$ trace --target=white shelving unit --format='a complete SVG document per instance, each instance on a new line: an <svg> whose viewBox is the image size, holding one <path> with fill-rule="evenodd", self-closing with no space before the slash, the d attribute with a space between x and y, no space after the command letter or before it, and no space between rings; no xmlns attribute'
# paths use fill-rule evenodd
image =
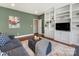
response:
<svg viewBox="0 0 79 59"><path fill-rule="evenodd" d="M75 3L77 4L72 4L72 23L76 23L77 22L78 24L79 20L79 3Z"/></svg>
<svg viewBox="0 0 79 59"><path fill-rule="evenodd" d="M64 31L62 31L56 30L56 23L60 23L69 22L71 21L70 16L70 5L66 5L66 6L56 9L52 8L52 9L46 11L45 16L45 24L46 28L45 26L45 36L52 38L54 38L54 39L62 42L69 43L70 36L70 32ZM46 22L47 22L47 26L46 26Z"/></svg>
<svg viewBox="0 0 79 59"><path fill-rule="evenodd" d="M69 22L69 24L71 20L70 17L70 5L65 5L67 6L64 6L60 8L56 9L56 18L55 23L64 23ZM65 43L69 43L70 37L70 31L65 31L55 30L55 38L53 38L57 40Z"/></svg>
<svg viewBox="0 0 79 59"><path fill-rule="evenodd" d="M54 10L55 9L51 8L50 13L50 30L49 28L50 32L50 37L53 38L54 38L54 31L55 33L54 29L55 31L55 26L54 15Z"/></svg>
<svg viewBox="0 0 79 59"><path fill-rule="evenodd" d="M74 44L79 45L79 3L75 3L77 4L72 4L72 20L71 24L72 22L71 28L72 32L71 30L71 44Z"/></svg>
<svg viewBox="0 0 79 59"><path fill-rule="evenodd" d="M44 29L45 27L44 32L45 30L44 34L45 36L49 36L49 18L50 20L49 16L50 18L49 12L45 12L44 17L45 15L44 20L45 18L44 23L44 27L45 25Z"/></svg>
<svg viewBox="0 0 79 59"><path fill-rule="evenodd" d="M72 4L66 5L62 7L56 9L54 8L49 10L51 11L48 10L46 11L45 16L45 23L46 25L46 21L48 25L45 27L45 34L46 36L54 38L56 40L66 43L70 44L74 44L79 45L79 3L74 3L76 4ZM64 31L56 30L56 23L65 23L68 22L70 23L70 31Z"/></svg>
<svg viewBox="0 0 79 59"><path fill-rule="evenodd" d="M54 9L52 8L46 11L44 19L45 19L44 24L45 28L44 31L45 31L44 35L49 37L54 38L54 28L55 30L54 25Z"/></svg>
<svg viewBox="0 0 79 59"><path fill-rule="evenodd" d="M70 22L70 5L66 5L66 6L56 9L56 22L62 22L60 21L65 22Z"/></svg>

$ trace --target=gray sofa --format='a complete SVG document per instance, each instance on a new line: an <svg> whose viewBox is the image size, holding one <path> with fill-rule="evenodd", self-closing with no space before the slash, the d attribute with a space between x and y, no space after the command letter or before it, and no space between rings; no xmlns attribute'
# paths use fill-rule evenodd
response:
<svg viewBox="0 0 79 59"><path fill-rule="evenodd" d="M20 40L18 39L11 39L11 40L4 45L5 46L0 47L0 49L2 52L6 52L9 56L29 56L29 55L20 42Z"/></svg>

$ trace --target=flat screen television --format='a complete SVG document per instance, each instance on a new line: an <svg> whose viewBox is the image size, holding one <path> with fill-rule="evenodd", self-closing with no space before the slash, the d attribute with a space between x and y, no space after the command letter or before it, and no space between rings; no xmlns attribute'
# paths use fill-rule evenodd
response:
<svg viewBox="0 0 79 59"><path fill-rule="evenodd" d="M66 31L70 31L70 23L68 22L66 23L56 23L56 30Z"/></svg>

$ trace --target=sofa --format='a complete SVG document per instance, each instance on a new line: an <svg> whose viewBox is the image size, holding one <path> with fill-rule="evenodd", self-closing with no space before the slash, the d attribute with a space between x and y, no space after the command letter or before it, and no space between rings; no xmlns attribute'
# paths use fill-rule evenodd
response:
<svg viewBox="0 0 79 59"><path fill-rule="evenodd" d="M10 39L5 45L1 46L0 45L0 50L3 52L7 53L7 55L12 56L29 56L29 55L22 45L19 39L13 38L12 38L8 36Z"/></svg>

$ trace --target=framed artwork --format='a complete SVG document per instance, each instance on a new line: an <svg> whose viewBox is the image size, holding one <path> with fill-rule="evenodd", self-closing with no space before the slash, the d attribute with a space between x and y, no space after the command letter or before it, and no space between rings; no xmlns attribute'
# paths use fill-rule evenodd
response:
<svg viewBox="0 0 79 59"><path fill-rule="evenodd" d="M20 28L20 18L15 16L9 16L8 22L9 24L9 28Z"/></svg>

